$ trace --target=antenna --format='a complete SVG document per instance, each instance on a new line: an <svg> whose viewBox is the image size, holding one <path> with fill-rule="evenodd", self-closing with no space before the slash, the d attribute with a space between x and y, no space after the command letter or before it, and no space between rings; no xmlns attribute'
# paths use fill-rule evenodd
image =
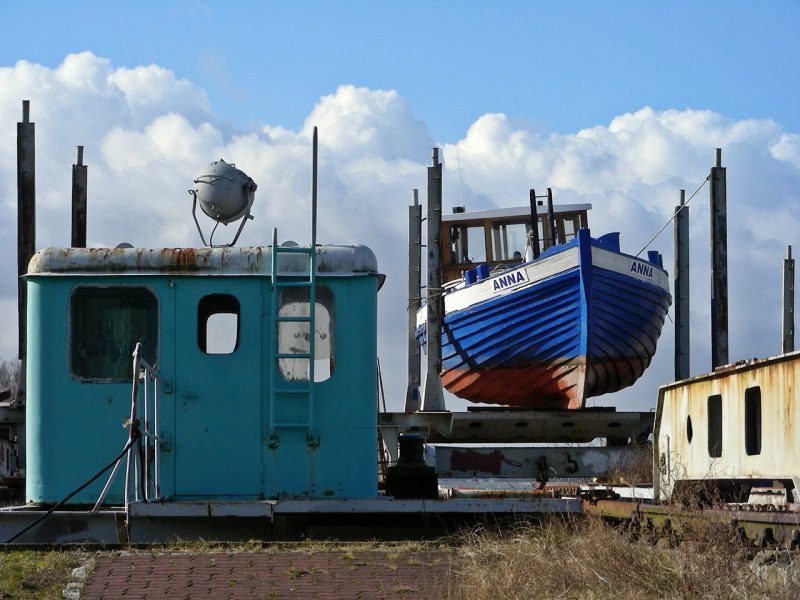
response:
<svg viewBox="0 0 800 600"><path fill-rule="evenodd" d="M456 146L457 160L459 179L459 187L461 203L461 207L465 210L465 206L463 196L462 174L460 162L460 156L457 143Z"/></svg>
<svg viewBox="0 0 800 600"><path fill-rule="evenodd" d="M232 164L221 159L210 164L201 171L193 181L197 188L188 190L193 197L192 214L203 244L212 247L231 247L236 243L246 222L254 218L251 214L251 210L257 186L253 180ZM232 242L227 244L213 245L213 236L219 224L227 225L242 219L241 223ZM203 212L216 222L208 242L206 240L196 216L196 210L198 201Z"/></svg>

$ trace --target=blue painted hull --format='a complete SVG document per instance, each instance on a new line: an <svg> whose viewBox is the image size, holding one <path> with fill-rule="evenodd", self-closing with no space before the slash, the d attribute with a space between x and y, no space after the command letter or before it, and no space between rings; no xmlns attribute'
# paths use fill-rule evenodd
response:
<svg viewBox="0 0 800 600"><path fill-rule="evenodd" d="M553 249L535 261L469 286L463 285L446 293L442 333L442 383L448 391L471 401L529 408L582 408L587 398L619 390L633 384L650 364L671 301L666 272L657 264L619 253L617 238L596 240L589 237L589 230L582 230L573 242Z"/></svg>

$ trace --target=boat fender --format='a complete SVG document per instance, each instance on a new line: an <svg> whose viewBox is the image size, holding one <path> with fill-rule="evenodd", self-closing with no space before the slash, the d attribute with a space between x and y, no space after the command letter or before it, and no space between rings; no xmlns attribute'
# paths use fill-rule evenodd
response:
<svg viewBox="0 0 800 600"><path fill-rule="evenodd" d="M478 281L482 281L488 278L490 274L490 266L487 264L482 264L477 267L477 277Z"/></svg>
<svg viewBox="0 0 800 600"><path fill-rule="evenodd" d="M657 251L652 250L648 252L648 261L657 266L663 269L663 257L661 253Z"/></svg>
<svg viewBox="0 0 800 600"><path fill-rule="evenodd" d="M470 269L462 272L462 276L464 280L466 286L469 286L477 282L478 275L476 269Z"/></svg>

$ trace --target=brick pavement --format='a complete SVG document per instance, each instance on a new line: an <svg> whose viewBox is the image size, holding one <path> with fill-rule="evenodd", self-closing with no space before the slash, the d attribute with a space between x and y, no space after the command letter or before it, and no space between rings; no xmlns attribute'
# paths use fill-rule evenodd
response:
<svg viewBox="0 0 800 600"><path fill-rule="evenodd" d="M452 553L445 550L400 551L396 550L363 550L352 552L346 549L333 551L274 551L227 553L113 553L96 556L93 572L85 585L81 598L87 600L158 600L282 598L334 599L345 598L393 598L436 599L450 597Z"/></svg>

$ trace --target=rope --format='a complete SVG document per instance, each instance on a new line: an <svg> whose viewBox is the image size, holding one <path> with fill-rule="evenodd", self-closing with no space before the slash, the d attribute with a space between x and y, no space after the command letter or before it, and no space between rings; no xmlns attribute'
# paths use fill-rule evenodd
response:
<svg viewBox="0 0 800 600"><path fill-rule="evenodd" d="M641 255L649 246L666 228L677 216L684 208L686 208L694 197L704 186L710 179L710 174L703 181L700 185L684 204L683 204L663 226L645 245L635 256L637 257Z"/></svg>

